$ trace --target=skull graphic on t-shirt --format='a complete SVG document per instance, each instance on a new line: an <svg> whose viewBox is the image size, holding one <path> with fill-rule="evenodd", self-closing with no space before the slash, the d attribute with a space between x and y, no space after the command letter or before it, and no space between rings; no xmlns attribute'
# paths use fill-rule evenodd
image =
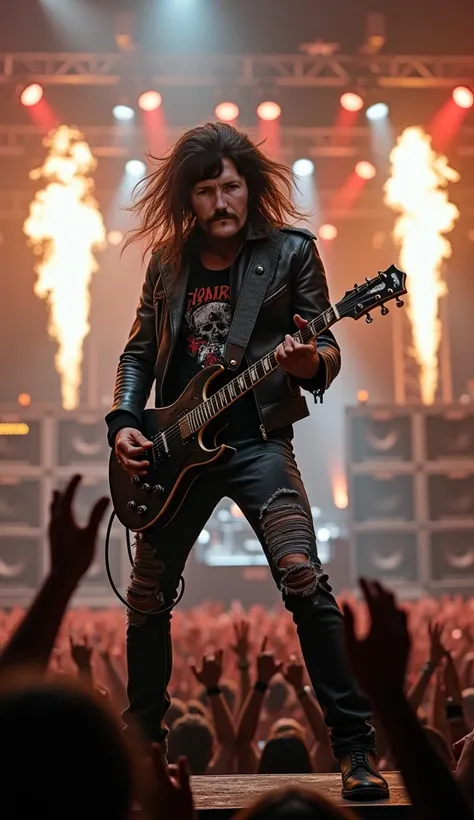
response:
<svg viewBox="0 0 474 820"><path fill-rule="evenodd" d="M224 362L224 349L230 325L231 312L229 303L222 301L212 301L195 307L186 313L186 322L189 330L188 337L189 352L196 357L201 366L207 366L211 364Z"/></svg>

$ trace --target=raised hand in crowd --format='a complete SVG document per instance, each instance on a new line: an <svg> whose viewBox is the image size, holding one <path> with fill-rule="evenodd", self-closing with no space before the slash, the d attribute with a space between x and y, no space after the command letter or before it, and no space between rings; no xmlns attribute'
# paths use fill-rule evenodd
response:
<svg viewBox="0 0 474 820"><path fill-rule="evenodd" d="M201 668L198 670L194 661L190 660L190 667L197 680L206 687L207 694L209 698L215 731L219 746L208 769L208 774L222 774L230 768L235 754L234 745L236 738L236 730L231 712L219 686L222 672L223 658L223 649L212 655L204 656L202 660Z"/></svg>
<svg viewBox="0 0 474 820"><path fill-rule="evenodd" d="M364 637L356 636L354 626L355 617L352 609L347 603L343 606L347 650L351 664L361 687L371 699L412 801L416 817L425 820L443 820L447 817L472 819L468 803L451 774L436 752L427 738L404 694L404 682L411 641L408 633L406 613L397 606L394 595L376 581L361 580L360 585L367 605L370 618L369 629Z"/></svg>
<svg viewBox="0 0 474 820"><path fill-rule="evenodd" d="M173 765L166 765L160 745L153 743L152 750L153 768L156 780L156 820L195 820L196 815L191 787L189 770L185 758L178 758L177 763Z"/></svg>
<svg viewBox="0 0 474 820"><path fill-rule="evenodd" d="M93 686L92 661L93 648L86 636L82 642L76 642L71 635L70 637L70 643L71 657L77 669L80 679L87 685Z"/></svg>
<svg viewBox="0 0 474 820"><path fill-rule="evenodd" d="M274 676L282 670L283 663L275 659L275 654L272 650L267 650L268 639L266 636L263 640L260 652L257 657L257 681L268 685Z"/></svg>
<svg viewBox="0 0 474 820"><path fill-rule="evenodd" d="M433 674L439 666L445 656L446 650L441 640L443 631L443 624L431 621L428 623L429 645L429 658L422 668L414 684L409 691L408 698L410 704L416 713L419 708L427 691Z"/></svg>
<svg viewBox="0 0 474 820"><path fill-rule="evenodd" d="M202 660L201 669L198 670L193 659L191 659L189 664L192 671L197 680L207 688L217 687L219 683L222 673L223 650L221 649L212 655L204 656Z"/></svg>
<svg viewBox="0 0 474 820"><path fill-rule="evenodd" d="M72 509L75 494L81 480L81 475L75 475L69 482L64 492L55 491L50 508L49 537L51 566L48 576L37 594L24 619L5 648L0 659L0 671L15 664L34 664L46 668L68 604L83 575L87 572L94 558L98 530L109 502L109 498L103 497L98 500L91 511L88 523L85 527L80 527L75 521Z"/></svg>
<svg viewBox="0 0 474 820"><path fill-rule="evenodd" d="M335 763L329 736L324 720L322 711L316 699L310 692L310 687L304 685L305 669L302 663L298 661L296 655L292 655L283 673L286 680L294 690L313 735L316 747L312 750L312 758L314 770L318 772L328 772L332 770Z"/></svg>
<svg viewBox="0 0 474 820"><path fill-rule="evenodd" d="M250 621L244 618L233 623L233 627L235 643L230 645L237 659L237 666L239 673L239 695L237 703L236 714L239 714L250 691L251 686L250 671L250 667L251 647L249 639Z"/></svg>

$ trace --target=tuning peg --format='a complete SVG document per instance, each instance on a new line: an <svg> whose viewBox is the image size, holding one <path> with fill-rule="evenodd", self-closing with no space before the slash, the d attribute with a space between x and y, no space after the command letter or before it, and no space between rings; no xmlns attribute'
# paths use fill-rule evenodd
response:
<svg viewBox="0 0 474 820"><path fill-rule="evenodd" d="M358 289L359 285L358 287L358 283L354 283L353 287L354 289Z"/></svg>
<svg viewBox="0 0 474 820"><path fill-rule="evenodd" d="M384 316L388 314L389 312L389 310L384 304L381 308L381 315Z"/></svg>
<svg viewBox="0 0 474 820"><path fill-rule="evenodd" d="M398 297L396 299L396 306L399 308L403 306L404 305L404 301Z"/></svg>
<svg viewBox="0 0 474 820"><path fill-rule="evenodd" d="M372 316L371 316L369 312L366 316L366 322L367 324L371 324L374 320Z"/></svg>

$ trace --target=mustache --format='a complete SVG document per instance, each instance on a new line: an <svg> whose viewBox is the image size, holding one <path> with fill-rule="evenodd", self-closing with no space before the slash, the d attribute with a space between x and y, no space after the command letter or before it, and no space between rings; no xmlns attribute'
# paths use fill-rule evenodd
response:
<svg viewBox="0 0 474 820"><path fill-rule="evenodd" d="M218 212L211 218L210 222L218 221L222 219L235 219L235 216L226 212Z"/></svg>

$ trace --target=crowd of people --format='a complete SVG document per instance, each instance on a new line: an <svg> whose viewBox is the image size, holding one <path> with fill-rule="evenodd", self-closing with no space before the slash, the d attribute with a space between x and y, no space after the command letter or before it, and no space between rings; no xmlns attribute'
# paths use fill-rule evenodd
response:
<svg viewBox="0 0 474 820"><path fill-rule="evenodd" d="M230 608L211 600L189 611L183 602L172 614L174 665L169 691L172 700L166 719L170 730L166 755L160 746L147 746L139 732L122 732L120 716L126 704L125 614L121 609L93 610L69 608L70 600L94 557L98 528L107 507L107 499L100 499L92 510L88 526L81 528L74 521L73 503L80 476L75 476L64 492L53 494L49 537L51 570L27 612L16 608L0 613L0 732L8 753L3 768L3 809L9 818L25 818L33 812L46 817L128 818L138 803L145 818L194 818L192 775L312 773L338 771L322 713L297 652L298 643L294 624L283 607L270 610L255 605L245 612L237 601ZM474 600L452 597L397 603L392 594L375 581L361 581L361 595L341 595L349 659L360 686L373 702L378 739L378 756L381 769L400 772L417 818L474 817ZM311 817L331 818L352 816L311 791L291 788L270 793L238 814L239 818Z"/></svg>

